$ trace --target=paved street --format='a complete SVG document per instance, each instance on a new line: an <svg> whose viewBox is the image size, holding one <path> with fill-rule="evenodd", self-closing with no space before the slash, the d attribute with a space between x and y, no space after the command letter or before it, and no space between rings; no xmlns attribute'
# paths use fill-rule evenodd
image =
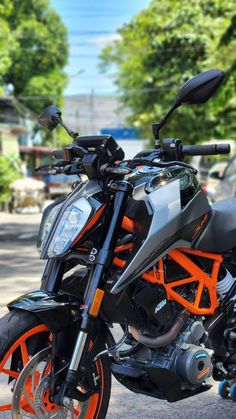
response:
<svg viewBox="0 0 236 419"><path fill-rule="evenodd" d="M19 295L39 287L39 280L43 265L42 261L39 260L37 250L35 244L40 216L36 214L11 215L0 213L0 312L2 316L6 311L5 307L6 303ZM187 419L198 419L202 418L207 419L236 419L236 404L229 400L220 400L217 394L217 385L215 384L211 390L203 395L194 397L187 400L172 404L132 393L119 385L115 380L113 380L112 395L109 411L107 419L131 419L135 416L136 419L151 419L155 418L166 419ZM1 413L0 419L11 419L8 414Z"/></svg>

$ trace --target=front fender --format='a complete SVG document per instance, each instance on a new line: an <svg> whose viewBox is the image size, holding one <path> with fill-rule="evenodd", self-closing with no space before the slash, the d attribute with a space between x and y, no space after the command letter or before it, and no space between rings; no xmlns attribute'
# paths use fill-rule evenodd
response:
<svg viewBox="0 0 236 419"><path fill-rule="evenodd" d="M76 297L62 292L62 293L57 294L39 290L26 294L11 302L7 305L9 310L17 309L31 312L41 321L47 326L52 333L58 332L66 328L73 323L81 320L81 313L80 308L81 302Z"/></svg>

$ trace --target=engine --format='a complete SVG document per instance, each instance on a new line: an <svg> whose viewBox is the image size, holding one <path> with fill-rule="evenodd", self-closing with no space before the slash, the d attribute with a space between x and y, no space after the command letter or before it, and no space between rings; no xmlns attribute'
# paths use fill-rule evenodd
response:
<svg viewBox="0 0 236 419"><path fill-rule="evenodd" d="M216 289L220 303L227 296L227 310L216 312L214 316L204 319L201 314L211 306L211 296L207 287L203 288L199 297L199 281L183 281L188 277L184 268L167 256L160 268L160 272L164 273L164 279L160 276L158 281L143 277L129 285L126 295L132 303L128 306L133 309L133 316L130 315L131 309L125 311L124 299L119 300L119 309L124 311L124 315L133 339L128 338L127 343L132 345L131 349L119 353L112 371L117 374L116 378L133 391L174 402L207 390L212 386L205 381L212 376L215 380L230 379L235 378L236 362L235 342L236 338L236 322L235 318L236 308L236 297L232 292L236 274L229 262L220 268ZM213 262L193 256L192 261L211 277ZM190 307L194 306L196 299L198 299L199 307L204 309L194 314ZM153 276L159 266L153 266ZM170 293L171 286L176 293ZM175 298L176 294L183 298Z"/></svg>
<svg viewBox="0 0 236 419"><path fill-rule="evenodd" d="M156 355L157 365L160 361L160 366L168 369L174 372L181 377L184 382L196 385L201 384L207 378L211 376L212 372L212 368L211 356L213 352L200 345L200 341L205 334L205 330L202 321L197 320L189 323L185 330L174 343L167 348L167 353L165 354L160 350L156 351Z"/></svg>
<svg viewBox="0 0 236 419"><path fill-rule="evenodd" d="M163 368L168 370L177 375L186 386L197 386L204 382L206 378L211 377L213 368L211 358L213 351L206 349L202 343L205 333L205 329L201 318L194 318L186 316L180 324L179 332L173 331L177 337L173 338L169 332L184 309L176 302L167 300L165 290L161 285L148 285L141 283L137 284L133 299L137 305L143 312L145 326L141 333L145 340L147 336L164 336L168 332L170 336L169 339L170 343L158 344L158 348L153 345L149 345L148 340L135 356L136 361L143 363L148 360L157 368ZM181 291L182 295L191 297L191 289L183 287ZM131 332L136 340L140 341L134 331L135 329L131 327Z"/></svg>
<svg viewBox="0 0 236 419"><path fill-rule="evenodd" d="M211 358L213 351L206 349L200 342L204 336L205 330L201 320L189 320L185 327L174 342L166 347L162 348L154 348L143 347L133 356L138 363L142 364L148 361L150 363L157 368L163 368L168 370L177 375L181 380L185 388L189 388L201 385L206 379L212 375L212 370L213 368Z"/></svg>

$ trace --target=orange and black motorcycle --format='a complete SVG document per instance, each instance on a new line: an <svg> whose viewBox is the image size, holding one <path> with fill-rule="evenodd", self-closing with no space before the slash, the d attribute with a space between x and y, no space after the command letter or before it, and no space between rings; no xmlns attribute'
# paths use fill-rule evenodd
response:
<svg viewBox="0 0 236 419"><path fill-rule="evenodd" d="M53 105L45 109L38 121L52 131L59 122L73 139L73 143L64 148L63 157L54 152L55 162L50 168L51 173L86 174L86 180L78 180L71 193L48 206L43 214L38 241L41 257L46 263L42 278L41 289L20 297L8 305L9 313L0 322L0 371L2 380L6 377L12 396L0 406L0 412L11 410L13 418L104 418L108 409L112 373L120 383L134 392L174 402L209 390L207 379L211 377L220 382L220 393L224 398L229 394L236 400L236 307L236 199L220 201L211 207L196 178L196 170L183 160L184 156L219 154L229 153L229 145L184 146L180 140L172 138L160 139L159 132L172 112L182 104L198 104L206 102L214 93L224 79L224 72L211 70L198 75L186 83L179 92L171 109L158 125L154 123L155 149L139 153L130 161L124 160L124 152L111 136L80 136L69 129L62 120L60 111ZM122 338L117 342L112 333L114 323L121 326Z"/></svg>

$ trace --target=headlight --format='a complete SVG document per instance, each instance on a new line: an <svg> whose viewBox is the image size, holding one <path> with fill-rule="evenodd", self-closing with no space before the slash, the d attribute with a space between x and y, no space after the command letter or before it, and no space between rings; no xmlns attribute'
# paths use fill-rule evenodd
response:
<svg viewBox="0 0 236 419"><path fill-rule="evenodd" d="M68 206L65 211L62 215L60 220L53 235L47 251L47 255L49 258L58 256L62 255L69 249L71 245L82 230L90 216L92 208L88 200L82 197Z"/></svg>
<svg viewBox="0 0 236 419"><path fill-rule="evenodd" d="M44 214L41 224L39 233L37 246L41 254L43 250L55 220L58 213L61 207L64 202L60 202L59 204L55 205L56 204L51 204L47 209L46 207Z"/></svg>

